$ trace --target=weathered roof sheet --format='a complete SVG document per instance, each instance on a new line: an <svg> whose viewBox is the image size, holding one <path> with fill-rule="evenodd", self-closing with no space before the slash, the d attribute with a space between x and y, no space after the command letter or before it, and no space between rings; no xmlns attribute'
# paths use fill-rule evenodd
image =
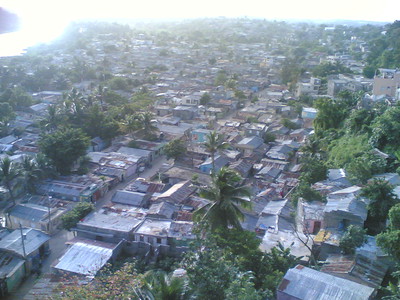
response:
<svg viewBox="0 0 400 300"><path fill-rule="evenodd" d="M82 221L77 224L77 228L83 228L87 227L98 228L106 230L111 230L123 232L130 232L136 227L143 221L144 214L140 215L141 216L133 215L129 212L125 213L121 212L109 212L106 208L98 212L93 212L86 216Z"/></svg>
<svg viewBox="0 0 400 300"><path fill-rule="evenodd" d="M46 207L33 204L18 204L10 211L10 215L17 218L26 220L30 220L32 222L37 222L41 220L47 215L48 215L48 210Z"/></svg>
<svg viewBox="0 0 400 300"><path fill-rule="evenodd" d="M171 219L174 213L177 209L174 205L167 202L159 202L161 203L156 203L151 205L148 211L148 215L155 215L166 218Z"/></svg>
<svg viewBox="0 0 400 300"><path fill-rule="evenodd" d="M22 234L25 238L24 237L25 254L28 256L35 251L42 245L50 239L48 235L38 230L30 228L22 228ZM24 253L22 243L21 230L17 229L0 240L0 249L16 254L22 257L24 256Z"/></svg>
<svg viewBox="0 0 400 300"><path fill-rule="evenodd" d="M78 274L93 276L105 265L112 256L113 250L109 248L78 242L71 246L67 251L60 259L58 263L54 268L65 271L72 272Z"/></svg>
<svg viewBox="0 0 400 300"><path fill-rule="evenodd" d="M135 206L142 206L146 200L146 198L149 198L149 196L145 196L147 195L142 193L122 190L117 190L112 199L112 202L117 203L130 205Z"/></svg>
<svg viewBox="0 0 400 300"><path fill-rule="evenodd" d="M372 260L366 257L360 255L354 256L347 256L334 254L329 256L326 261L326 264L322 267L320 271L331 274L336 276L338 275L343 278L343 277L349 280L375 288L379 288L385 276L388 269L388 265L378 260Z"/></svg>
<svg viewBox="0 0 400 300"><path fill-rule="evenodd" d="M400 185L400 176L396 173L385 173L383 174L375 175L374 174L373 179L382 179L390 183L390 184L395 186Z"/></svg>
<svg viewBox="0 0 400 300"><path fill-rule="evenodd" d="M170 201L174 203L181 203L187 199L196 189L195 187L191 186L191 184L190 180L186 180L188 181L181 182L174 185L169 189L156 198L158 199L156 200L163 200Z"/></svg>
<svg viewBox="0 0 400 300"><path fill-rule="evenodd" d="M177 167L175 166L163 173L163 177L164 176L168 178L178 178L183 180L187 180L188 178L192 178L194 174L198 175L198 179L197 180L200 184L204 185L208 185L211 184L211 177L208 175L204 173L198 172L192 171L194 170L184 168L182 167Z"/></svg>
<svg viewBox="0 0 400 300"><path fill-rule="evenodd" d="M133 148L122 146L116 152L124 154L131 156L140 157L148 157L151 153L151 151L141 149Z"/></svg>
<svg viewBox="0 0 400 300"><path fill-rule="evenodd" d="M23 263L24 265L24 260L12 255L8 253L0 253L0 278L5 278L11 276L14 271L19 268Z"/></svg>
<svg viewBox="0 0 400 300"><path fill-rule="evenodd" d="M244 145L249 146L253 148L257 148L261 146L263 143L264 142L262 138L255 136L251 137L248 137L241 140L238 144L239 145Z"/></svg>
<svg viewBox="0 0 400 300"><path fill-rule="evenodd" d="M295 298L297 299L312 300L345 300L349 299L354 300L366 300L371 298L374 292L374 289L345 279L340 278L321 272L299 265L294 268L288 270L278 288L278 293L280 292Z"/></svg>

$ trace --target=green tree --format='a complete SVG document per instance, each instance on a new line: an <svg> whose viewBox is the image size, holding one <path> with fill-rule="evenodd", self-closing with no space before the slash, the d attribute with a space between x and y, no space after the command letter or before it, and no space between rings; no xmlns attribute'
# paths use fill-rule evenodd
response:
<svg viewBox="0 0 400 300"><path fill-rule="evenodd" d="M200 105L208 105L208 104L211 100L211 96L207 93L205 93L201 96L200 101Z"/></svg>
<svg viewBox="0 0 400 300"><path fill-rule="evenodd" d="M323 196L317 191L312 188L309 183L302 181L301 180L299 184L294 191L291 196L291 202L292 200L295 205L297 205L298 200L300 197L307 201L323 201L325 200Z"/></svg>
<svg viewBox="0 0 400 300"><path fill-rule="evenodd" d="M308 184L312 184L322 180L325 180L327 176L328 169L325 163L325 161L319 158L315 157L309 157L305 156L307 157L302 158L301 163L303 163L303 169L304 171L302 173L301 178L303 182L307 182Z"/></svg>
<svg viewBox="0 0 400 300"><path fill-rule="evenodd" d="M283 126L287 127L289 129L298 129L299 127L300 126L286 118L283 118L281 122Z"/></svg>
<svg viewBox="0 0 400 300"><path fill-rule="evenodd" d="M372 66L368 65L363 68L363 74L366 78L370 78L371 80L375 75L375 73L376 69Z"/></svg>
<svg viewBox="0 0 400 300"><path fill-rule="evenodd" d="M325 131L329 129L336 129L340 127L342 123L345 119L347 115L347 110L342 103L339 103L327 98L321 98L314 101L314 106L318 111L316 118L314 120L314 127L317 135L321 135Z"/></svg>
<svg viewBox="0 0 400 300"><path fill-rule="evenodd" d="M215 131L213 131L206 135L206 141L204 144L206 151L210 153L211 157L212 165L212 174L216 173L215 172L215 154L219 151L227 148L229 145L228 143L224 142L224 138L223 135L219 134Z"/></svg>
<svg viewBox="0 0 400 300"><path fill-rule="evenodd" d="M149 296L155 299L166 300L180 300L189 299L186 282L185 284L186 278L174 277L173 278L172 274L168 274L162 271L156 270L150 270L144 274L144 287L142 287L142 292L148 292Z"/></svg>
<svg viewBox="0 0 400 300"><path fill-rule="evenodd" d="M57 172L54 166L51 161L47 156L42 153L38 153L36 156L35 160L37 164L37 166L40 170L41 176L43 178L53 178L57 176Z"/></svg>
<svg viewBox="0 0 400 300"><path fill-rule="evenodd" d="M14 185L15 185L20 177L20 169L18 165L13 162L12 162L8 156L7 156L0 161L0 181L7 189L9 193L10 197L10 198L13 202L14 206L16 204L15 201L15 196L13 192Z"/></svg>
<svg viewBox="0 0 400 300"><path fill-rule="evenodd" d="M171 141L164 146L164 152L167 157L168 158L172 158L176 159L185 153L186 153L186 147L183 141L179 139L177 139Z"/></svg>
<svg viewBox="0 0 400 300"><path fill-rule="evenodd" d="M268 132L264 135L264 142L268 144L268 143L273 142L276 140L276 135L272 133Z"/></svg>
<svg viewBox="0 0 400 300"><path fill-rule="evenodd" d="M13 109L9 103L5 102L0 102L0 123L4 125L8 125L6 124L11 120L15 118L15 114Z"/></svg>
<svg viewBox="0 0 400 300"><path fill-rule="evenodd" d="M72 210L65 214L61 217L62 225L63 229L69 230L75 227L78 222L92 211L94 210L94 205L88 202L79 202Z"/></svg>
<svg viewBox="0 0 400 300"><path fill-rule="evenodd" d="M85 131L89 136L93 138L98 136L107 141L109 141L113 138L120 134L120 125L111 115L110 111L106 112L108 113L103 112L99 104L100 103L96 103L88 109L84 123L84 127Z"/></svg>
<svg viewBox="0 0 400 300"><path fill-rule="evenodd" d="M20 167L21 167L21 173L25 190L32 194L36 191L35 185L42 177L42 172L38 165L34 159L27 156L24 156L23 160Z"/></svg>
<svg viewBox="0 0 400 300"><path fill-rule="evenodd" d="M240 229L241 227L240 221L244 221L244 215L239 208L251 209L251 203L249 199L251 194L248 187L242 185L241 183L242 179L238 173L231 169L223 167L212 178L212 182L211 186L201 191L200 196L211 201L211 202L194 212L195 221L202 223L209 227L211 231L215 231L218 228L227 228L231 226Z"/></svg>
<svg viewBox="0 0 400 300"><path fill-rule="evenodd" d="M43 120L41 121L41 125L47 132L51 132L57 129L61 125L65 122L65 118L61 113L57 106L55 105L50 105L47 110L47 114Z"/></svg>
<svg viewBox="0 0 400 300"><path fill-rule="evenodd" d="M58 172L63 175L69 174L73 165L78 159L86 154L86 151L89 146L90 142L89 138L79 129L69 128L64 129L59 129L52 133L43 135L39 141L39 145L41 150L52 162Z"/></svg>
<svg viewBox="0 0 400 300"><path fill-rule="evenodd" d="M186 254L182 263L183 268L187 271L187 275L189 280L189 285L194 294L195 299L206 299L215 300L226 299L225 292L228 288L238 272L238 270L230 261L223 258L223 253L221 249L213 247L206 250L199 250L195 252L190 252Z"/></svg>
<svg viewBox="0 0 400 300"><path fill-rule="evenodd" d="M9 125L9 121L15 118L15 114L13 109L12 109L11 105L5 102L0 102L0 136L4 136L8 134Z"/></svg>
<svg viewBox="0 0 400 300"><path fill-rule="evenodd" d="M348 174L348 177L351 182L355 184L364 184L375 174L380 174L385 172L387 163L385 159L369 152L365 152L362 156L355 158L348 163L345 167Z"/></svg>
<svg viewBox="0 0 400 300"><path fill-rule="evenodd" d="M356 109L351 112L349 116L346 120L344 126L346 129L348 133L356 134L363 133L369 133L370 129L369 126L373 120L375 116L375 111L373 110L361 109Z"/></svg>
<svg viewBox="0 0 400 300"><path fill-rule="evenodd" d="M55 299L71 300L90 299L108 300L127 299L144 299L145 295L141 293L142 280L135 271L133 264L126 263L122 268L114 272L104 272L98 276L96 276L96 280L90 284L84 285L74 281L71 283L61 284L57 289L59 297Z"/></svg>
<svg viewBox="0 0 400 300"><path fill-rule="evenodd" d="M123 133L130 134L132 138L134 133L135 132L140 129L141 124L140 123L139 119L134 115L126 115L124 119L120 121L120 128Z"/></svg>
<svg viewBox="0 0 400 300"><path fill-rule="evenodd" d="M259 300L268 299L271 295L271 293L256 290L252 281L253 277L250 272L244 272L246 273L239 272L232 281L229 286L225 291L226 299L239 300Z"/></svg>
<svg viewBox="0 0 400 300"><path fill-rule="evenodd" d="M380 247L388 254L398 262L400 262L400 204L396 204L396 205L392 207L389 211L389 225L385 232L378 234L376 239L379 247Z"/></svg>
<svg viewBox="0 0 400 300"><path fill-rule="evenodd" d="M32 97L27 93L25 91L21 86L15 86L12 88L10 88L3 92L0 97L0 102L7 102L11 105L14 110L19 109L21 109L29 106L32 105Z"/></svg>
<svg viewBox="0 0 400 300"><path fill-rule="evenodd" d="M365 135L345 135L331 142L329 148L328 161L328 165L329 165L335 168L342 168L353 161L355 159L370 151L371 147L368 142L368 135L364 134Z"/></svg>
<svg viewBox="0 0 400 300"><path fill-rule="evenodd" d="M372 123L371 122L372 133L369 141L371 145L387 152L393 153L395 151L400 148L400 122L397 120L400 120L400 106L389 107L382 115L376 117Z"/></svg>
<svg viewBox="0 0 400 300"><path fill-rule="evenodd" d="M374 234L381 232L385 225L386 220L388 216L389 211L391 207L398 203L399 199L397 197L393 192L393 186L388 182L382 179L375 179L364 187L362 189L360 195L365 198L369 199L368 210L368 217L366 223L370 231L376 233Z"/></svg>
<svg viewBox="0 0 400 300"><path fill-rule="evenodd" d="M339 241L339 246L345 254L354 254L356 249L357 248L363 245L366 241L366 230L358 226L350 225Z"/></svg>
<svg viewBox="0 0 400 300"><path fill-rule="evenodd" d="M333 75L347 73L349 74L353 72L348 68L343 65L343 64L336 62L337 63L333 63L327 62L329 63L323 63L319 65L313 69L313 76L318 77L326 77L329 75Z"/></svg>
<svg viewBox="0 0 400 300"><path fill-rule="evenodd" d="M146 112L138 114L138 119L146 135L147 136L151 136L154 132L158 130L158 129L153 123L154 116L152 113L148 112Z"/></svg>
<svg viewBox="0 0 400 300"><path fill-rule="evenodd" d="M227 71L221 70L217 73L217 75L214 81L214 85L218 86L222 85L226 84L225 83L228 79L226 72Z"/></svg>

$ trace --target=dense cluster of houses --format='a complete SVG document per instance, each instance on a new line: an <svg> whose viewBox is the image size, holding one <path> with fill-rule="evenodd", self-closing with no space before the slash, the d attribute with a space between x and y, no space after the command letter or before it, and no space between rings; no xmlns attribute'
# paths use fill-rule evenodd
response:
<svg viewBox="0 0 400 300"><path fill-rule="evenodd" d="M253 192L253 210L243 210L245 217L243 228L256 233L262 241L261 249L267 251L280 243L292 249L292 254L306 258L316 249L325 266L318 271L300 265L288 271L278 288L277 299L371 299L379 287L388 268L387 259L376 245L373 237L351 257L342 255L338 243L345 229L352 224L362 226L366 219L368 199L359 198L360 187L351 185L343 170L330 170L326 180L317 183L312 187L326 195L327 203L299 201L296 208L289 199L291 191L297 186L302 169L299 150L313 132L312 124L317 114L317 109L304 107L301 112L286 103L303 95L318 96L321 90L321 80L307 74L298 82L296 91L290 92L282 83L278 75L285 60L284 56L271 54L281 46L277 39L267 51L264 43L236 44L228 47L234 59L225 59L228 52L208 44L200 45L195 57L185 41L171 41L168 50L169 55L159 55L164 48L156 44L151 36L141 34L129 40L115 41L109 36L103 40L101 34L88 45L95 51L90 54L80 48L71 53L57 51L52 61L73 68L73 58L78 56L92 67L103 63L107 58L109 71L123 78L145 82L148 90L158 98L153 108L154 123L159 132L157 141L135 139L132 148L132 136L117 137L110 144L97 137L92 139L87 154L90 160L90 172L85 175L74 175L45 180L37 184L37 195L29 195L10 210L5 221L9 229L0 233L0 292L5 293L16 288L26 274L37 269L48 252L48 241L59 228L61 217L80 201L97 202L122 182L129 183L126 187L115 192L110 202L83 218L73 229L75 237L68 242L68 248L53 264L53 272L64 275L68 274L91 280L106 263L115 261L123 253L134 256L142 256L149 262L161 256L179 256L188 249L189 242L195 238L192 213L210 201L199 197L198 191L211 183L212 159L204 145L209 134L215 129L231 147L215 154L215 171L225 166L236 170ZM24 128L22 136L9 135L0 139L0 156L8 154L13 161L21 161L24 155L38 154L39 129L35 124L44 118L50 105L60 103L63 91L44 91L33 95L37 103L24 112L16 112L17 118L10 123L11 128ZM327 96L334 97L342 90L373 92L373 96L365 98L365 102L399 97L398 70L383 70L374 80L341 75L328 78ZM167 143L177 139L183 140L187 151L172 163L163 165L152 179L140 178L140 174L163 156L163 148ZM327 56L320 54L306 57L310 67L326 61L339 62L355 70L361 70L361 66L348 55ZM215 85L215 79L222 71L231 74L239 74L235 88L243 93L245 98L239 99L226 85ZM85 93L98 82L84 81L74 85ZM396 174L382 174L394 185L400 185L400 180ZM124 72L127 61L135 61L135 72ZM296 129L284 127L282 119L289 119ZM149 66L164 65L163 71L149 70ZM362 41L356 40L361 52L367 51ZM202 95L210 95L209 102L201 104ZM132 92L116 91L124 96L131 96ZM0 189L3 198L7 198L7 189ZM211 58L218 58L213 65L208 62ZM155 78L154 82L147 81L149 76Z"/></svg>

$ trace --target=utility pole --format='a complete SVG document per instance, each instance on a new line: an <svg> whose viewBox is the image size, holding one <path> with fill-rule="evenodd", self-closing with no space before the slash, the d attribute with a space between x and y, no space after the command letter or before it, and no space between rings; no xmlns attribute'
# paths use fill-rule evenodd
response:
<svg viewBox="0 0 400 300"><path fill-rule="evenodd" d="M25 245L24 237L21 223L19 223L21 237L23 252L23 257L26 258L26 254Z"/></svg>
<svg viewBox="0 0 400 300"><path fill-rule="evenodd" d="M51 217L51 200L52 196L48 196L48 227L47 225L48 229L49 230L47 230L50 235L50 231Z"/></svg>

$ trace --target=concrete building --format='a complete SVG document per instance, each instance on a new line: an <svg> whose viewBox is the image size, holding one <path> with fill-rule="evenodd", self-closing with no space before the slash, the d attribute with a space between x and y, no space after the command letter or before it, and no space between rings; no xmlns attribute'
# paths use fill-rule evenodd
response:
<svg viewBox="0 0 400 300"><path fill-rule="evenodd" d="M400 71L396 69L379 69L380 74L375 76L374 78L373 89L373 96L387 95L393 97L397 96L396 95L396 91L399 89L400 85Z"/></svg>

